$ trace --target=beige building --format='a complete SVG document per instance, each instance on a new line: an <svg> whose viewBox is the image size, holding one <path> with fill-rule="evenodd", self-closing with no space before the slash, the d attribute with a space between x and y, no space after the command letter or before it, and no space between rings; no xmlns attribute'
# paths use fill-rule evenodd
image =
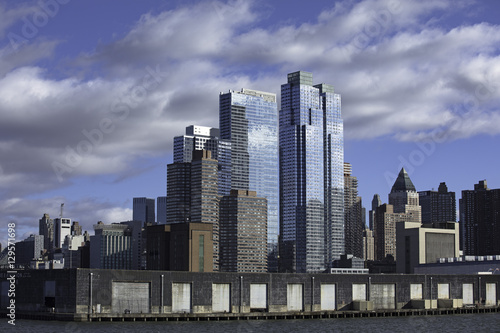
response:
<svg viewBox="0 0 500 333"><path fill-rule="evenodd" d="M392 205L386 204L377 207L375 214L374 233L374 244L375 260L382 260L389 254L396 257L396 222L398 218L397 214L394 214Z"/></svg>
<svg viewBox="0 0 500 333"><path fill-rule="evenodd" d="M191 222L202 223L208 223L212 225L213 229L212 235L213 253L213 271L219 271L219 207L218 184L218 161L212 158L212 152L208 150L196 150L192 152L193 158L191 165Z"/></svg>
<svg viewBox="0 0 500 333"><path fill-rule="evenodd" d="M454 222L446 222L422 225L417 222L403 222L397 224L396 236L397 242L397 254L396 269L398 273L405 273L410 274L414 273L415 266L428 263L436 263L438 258L453 258L459 256L459 230L458 223Z"/></svg>
<svg viewBox="0 0 500 333"><path fill-rule="evenodd" d="M363 259L366 261L373 261L375 257L374 250L374 242L373 231L367 228L363 231Z"/></svg>

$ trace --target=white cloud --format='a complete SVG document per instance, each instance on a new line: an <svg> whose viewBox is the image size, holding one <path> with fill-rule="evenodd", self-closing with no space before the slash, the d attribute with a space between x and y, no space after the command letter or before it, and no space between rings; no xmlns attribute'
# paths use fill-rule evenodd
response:
<svg viewBox="0 0 500 333"><path fill-rule="evenodd" d="M56 55L58 41L40 38L25 46L16 53L0 56L0 162L0 200L5 206L8 198L40 193L69 184L77 177L114 174L120 179L134 173L134 162L145 157L170 154L173 137L182 134L186 125L194 124L218 126L218 92L232 89L249 88L279 93L280 85L285 82L287 73L298 70L312 71L316 82L331 83L342 96L345 135L349 138L364 139L385 136L407 141L424 139L437 131L445 132L449 140L482 134L499 135L498 103L500 99L500 64L499 51L500 27L483 23L445 28L439 23L454 12L470 8L469 2L435 1L383 1L337 2L334 7L318 13L318 21L295 25L278 21L270 27L259 26L259 19L266 10L249 1L228 2L203 2L155 14L145 14L122 39L98 45L74 60L66 78L56 79L36 61ZM93 208L92 219L113 219L131 213L116 205L108 205L100 210ZM35 211L3 212L6 218L24 219L43 214L44 202L27 202ZM54 163L68 166L69 170L61 175L54 172ZM19 17L20 13L7 23L0 23L0 35ZM80 219L88 213L75 210L74 219ZM462 119L471 112L475 113L465 123Z"/></svg>

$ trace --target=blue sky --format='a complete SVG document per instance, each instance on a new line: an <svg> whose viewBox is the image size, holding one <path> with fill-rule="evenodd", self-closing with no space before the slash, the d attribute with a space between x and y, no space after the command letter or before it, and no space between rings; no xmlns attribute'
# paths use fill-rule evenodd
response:
<svg viewBox="0 0 500 333"><path fill-rule="evenodd" d="M345 135L345 161L351 163L365 207L369 209L373 195L379 193L384 203L400 167L405 166L418 191L436 189L443 180L461 198L461 190L470 189L480 180L486 179L490 188L500 188L498 145L500 128L500 56L499 1L402 1L392 0L336 1L161 1L157 0L87 1L68 0L0 1L0 227L6 231L8 222L16 221L18 241L38 231L38 220L45 212L56 218L61 203L65 202L65 216L78 221L88 230L99 220L108 223L131 219L132 197L141 196L154 197L165 195L167 164L172 162L172 137L182 134L189 124L218 127L218 92L246 88L279 93L287 73L299 70L312 71L315 83L330 83L341 96Z"/></svg>

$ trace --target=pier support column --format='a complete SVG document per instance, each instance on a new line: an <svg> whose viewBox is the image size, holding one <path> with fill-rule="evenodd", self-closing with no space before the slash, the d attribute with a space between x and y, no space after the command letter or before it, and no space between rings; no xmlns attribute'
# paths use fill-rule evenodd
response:
<svg viewBox="0 0 500 333"><path fill-rule="evenodd" d="M92 282L93 272L89 273L89 306L88 310L89 314L92 314L93 312L93 307L92 305L93 301L92 296Z"/></svg>
<svg viewBox="0 0 500 333"><path fill-rule="evenodd" d="M162 273L160 276L160 308L159 313L163 313L164 303L164 276Z"/></svg>

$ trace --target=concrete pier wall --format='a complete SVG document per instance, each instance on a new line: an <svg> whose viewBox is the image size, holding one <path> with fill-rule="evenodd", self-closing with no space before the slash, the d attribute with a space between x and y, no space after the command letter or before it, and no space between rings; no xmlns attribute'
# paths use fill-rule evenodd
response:
<svg viewBox="0 0 500 333"><path fill-rule="evenodd" d="M241 314L253 312L272 313L290 313L324 311L372 310L391 310L417 308L460 307L467 305L463 300L486 306L497 306L498 302L500 275L369 275L365 274L353 275L330 274L200 273L161 271L107 270L89 269L71 269L67 270L35 270L18 272L16 276L16 308L18 312L45 312L86 314L90 313L115 314L141 313L146 314L195 314L228 313ZM7 271L0 271L2 308L9 300L7 293Z"/></svg>

